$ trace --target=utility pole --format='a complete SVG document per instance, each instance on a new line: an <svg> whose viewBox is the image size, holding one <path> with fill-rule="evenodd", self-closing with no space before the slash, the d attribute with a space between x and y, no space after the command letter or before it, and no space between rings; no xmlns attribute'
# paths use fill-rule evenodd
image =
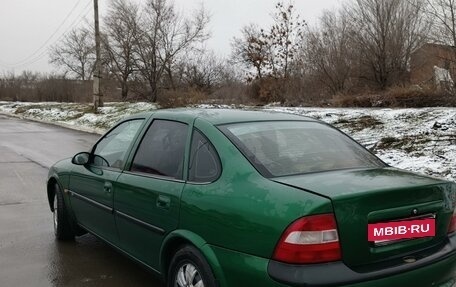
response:
<svg viewBox="0 0 456 287"><path fill-rule="evenodd" d="M98 4L98 0L94 0L94 6L95 28L96 59L96 63L95 70L93 76L93 107L95 112L98 112L98 107L102 107L103 105L102 95L100 87L101 75L102 77L101 68L101 51L100 38L99 19Z"/></svg>

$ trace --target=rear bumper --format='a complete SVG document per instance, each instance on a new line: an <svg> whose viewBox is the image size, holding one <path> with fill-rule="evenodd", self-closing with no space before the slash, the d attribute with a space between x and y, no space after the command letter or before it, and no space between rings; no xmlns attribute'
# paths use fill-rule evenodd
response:
<svg viewBox="0 0 456 287"><path fill-rule="evenodd" d="M396 266L372 272L360 273L354 271L348 267L342 262L337 262L324 264L304 265L292 265L274 261L270 261L268 267L268 274L275 280L286 285L297 286L339 286L343 285L364 286L412 286L411 282L417 281L418 286L437 286L456 277L456 235L452 235L449 239L447 244L437 252L424 258L420 259L413 263L406 263Z"/></svg>

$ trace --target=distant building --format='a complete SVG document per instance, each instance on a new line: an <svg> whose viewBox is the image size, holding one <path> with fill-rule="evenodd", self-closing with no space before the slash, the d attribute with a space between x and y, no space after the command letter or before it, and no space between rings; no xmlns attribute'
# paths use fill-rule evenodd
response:
<svg viewBox="0 0 456 287"><path fill-rule="evenodd" d="M410 63L410 80L412 84L434 84L438 86L447 85L453 85L453 79L456 79L456 48L452 46L427 43L412 53Z"/></svg>

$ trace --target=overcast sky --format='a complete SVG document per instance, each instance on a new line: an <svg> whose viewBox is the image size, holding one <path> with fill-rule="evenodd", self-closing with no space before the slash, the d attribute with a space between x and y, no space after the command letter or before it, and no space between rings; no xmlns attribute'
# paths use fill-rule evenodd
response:
<svg viewBox="0 0 456 287"><path fill-rule="evenodd" d="M58 41L64 33L81 24L84 17L93 18L93 0L41 0L37 1L25 0L0 0L0 72L11 71L19 73L23 70L46 72L51 72L55 68L48 63L47 48ZM256 23L263 27L268 27L271 23L270 15L274 8L276 0L174 0L177 9L186 13L198 7L202 2L211 15L211 21L208 27L212 36L206 46L222 56L227 56L230 52L230 44L234 36L238 36L242 27L250 23ZM343 0L294 0L299 15L309 23L315 23L323 10L337 8ZM100 17L102 17L110 0L100 0Z"/></svg>

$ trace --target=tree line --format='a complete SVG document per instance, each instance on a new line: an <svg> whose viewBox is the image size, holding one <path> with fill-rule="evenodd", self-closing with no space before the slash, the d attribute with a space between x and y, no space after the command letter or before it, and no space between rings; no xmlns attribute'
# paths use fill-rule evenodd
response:
<svg viewBox="0 0 456 287"><path fill-rule="evenodd" d="M154 102L158 99L177 95L216 98L220 99L241 98L258 102L311 103L344 95L386 91L395 87L409 86L410 61L412 53L426 43L435 43L456 47L456 3L452 0L347 0L337 9L323 12L316 24L310 24L301 18L292 1L279 1L272 12L272 24L268 27L261 27L254 23L243 26L239 36L232 39L232 53L224 59L203 46L210 37L208 27L210 20L209 13L202 6L187 14L180 13L171 0L148 0L140 3L123 0L110 0L107 13L102 20L102 60L104 81L116 86L122 100L135 99L145 99ZM92 77L95 61L93 29L89 23L72 31L50 49L50 60L66 79L88 80ZM454 56L450 61L456 60L456 49L452 49ZM194 91L192 95L185 91ZM0 97L2 85L0 81Z"/></svg>
<svg viewBox="0 0 456 287"><path fill-rule="evenodd" d="M410 61L412 53L427 43L434 43L451 46L453 56L448 60L453 63L456 59L456 17L456 2L451 0L353 0L345 2L338 10L324 11L316 25L311 25L301 20L292 3L278 2L273 16L274 24L268 29L252 24L243 28L241 37L235 39L233 46L235 58L249 71L248 81L258 84L258 96L271 100L287 100L285 90L292 88L291 97L295 96L299 86L303 86L310 94L331 96L343 94L364 93L372 91L384 91L390 88L409 84ZM456 71L449 71L454 75Z"/></svg>

